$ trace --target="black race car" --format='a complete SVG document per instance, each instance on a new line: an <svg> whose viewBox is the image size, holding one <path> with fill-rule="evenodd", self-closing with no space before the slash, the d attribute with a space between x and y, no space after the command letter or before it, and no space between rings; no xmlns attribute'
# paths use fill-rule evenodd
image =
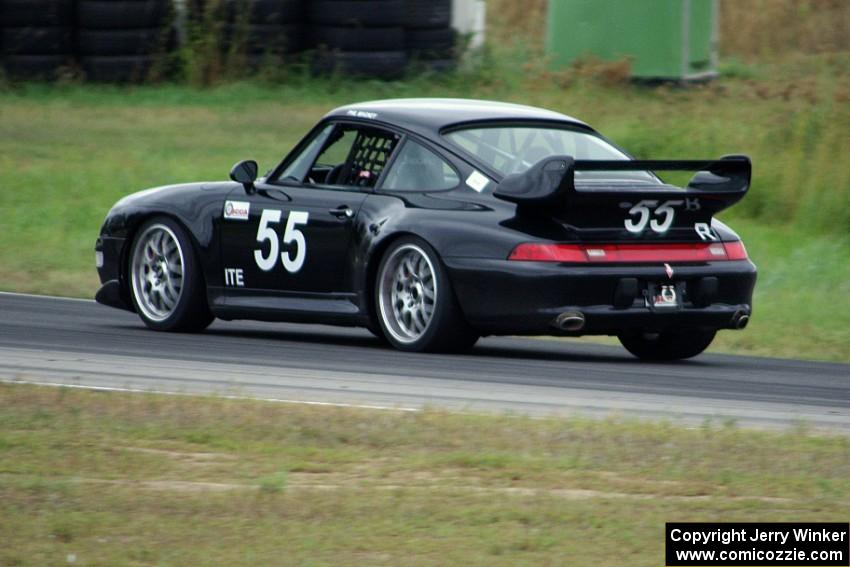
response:
<svg viewBox="0 0 850 567"><path fill-rule="evenodd" d="M153 188L121 199L108 214L96 244L97 267L103 285L95 297L100 303L137 312L148 328L164 331L199 331L217 318L304 322L366 327L399 349L413 351L461 350L490 334L616 335L630 352L644 359L675 359L696 356L710 344L719 329L742 329L749 321L756 270L737 234L712 216L741 199L749 187L751 167L748 157L736 155L701 161L637 161L580 121L558 113L520 105L470 100L410 99L359 103L337 109L327 114L275 168L258 180L256 161L242 161L230 171L231 182L196 183ZM673 170L696 172L685 188L667 185L657 173Z"/></svg>

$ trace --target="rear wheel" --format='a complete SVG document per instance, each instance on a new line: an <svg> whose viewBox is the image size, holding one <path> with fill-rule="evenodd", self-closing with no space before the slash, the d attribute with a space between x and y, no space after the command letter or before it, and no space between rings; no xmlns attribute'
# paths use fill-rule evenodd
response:
<svg viewBox="0 0 850 567"><path fill-rule="evenodd" d="M691 358L703 352L712 342L716 334L716 330L705 330L694 328L684 328L682 329L669 329L659 332L632 331L618 335L621 344L631 353L640 359L649 360L671 360Z"/></svg>
<svg viewBox="0 0 850 567"><path fill-rule="evenodd" d="M132 299L137 312L145 324L152 329L162 331L198 331L207 327L214 319L207 304L201 269L190 240L184 229L176 222L168 218L161 217L153 219L142 226L134 240L128 268Z"/></svg>
<svg viewBox="0 0 850 567"><path fill-rule="evenodd" d="M383 334L392 345L400 350L421 352L458 351L470 348L478 339L478 335L471 329L462 316L447 275L435 252L426 242L414 237L406 237L398 240L387 250L378 269L375 290L375 301L378 323Z"/></svg>

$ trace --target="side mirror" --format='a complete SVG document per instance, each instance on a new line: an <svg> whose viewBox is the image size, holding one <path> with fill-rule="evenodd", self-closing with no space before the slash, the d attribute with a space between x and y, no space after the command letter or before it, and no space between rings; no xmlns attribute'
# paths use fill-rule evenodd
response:
<svg viewBox="0 0 850 567"><path fill-rule="evenodd" d="M247 193L253 193L254 189L254 183L258 175L258 165L256 161L252 160L244 160L234 165L229 174L231 180L242 184Z"/></svg>

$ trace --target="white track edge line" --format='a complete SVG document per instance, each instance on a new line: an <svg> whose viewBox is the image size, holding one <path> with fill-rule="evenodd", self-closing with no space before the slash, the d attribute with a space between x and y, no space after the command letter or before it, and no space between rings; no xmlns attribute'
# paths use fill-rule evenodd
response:
<svg viewBox="0 0 850 567"><path fill-rule="evenodd" d="M22 293L16 292L0 291L0 296L10 296L34 298L70 301L91 303L95 303L94 299L57 296L34 294Z"/></svg>
<svg viewBox="0 0 850 567"><path fill-rule="evenodd" d="M71 384L56 382L32 381L0 378L0 383L13 385L22 384L46 387L52 387L113 392L155 394L162 395L196 397L209 397L234 400L248 400L292 404L374 410L408 412L420 412L422 408L399 406L390 406L336 402L327 402L251 396L245 396L183 392L107 386L99 386L79 384Z"/></svg>

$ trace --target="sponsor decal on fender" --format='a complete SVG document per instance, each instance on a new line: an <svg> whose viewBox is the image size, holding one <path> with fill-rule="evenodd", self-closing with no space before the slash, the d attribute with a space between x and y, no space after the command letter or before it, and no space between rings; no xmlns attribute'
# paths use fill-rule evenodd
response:
<svg viewBox="0 0 850 567"><path fill-rule="evenodd" d="M225 202L224 209L224 218L230 220L249 220L250 210L250 202L234 201L229 200Z"/></svg>

